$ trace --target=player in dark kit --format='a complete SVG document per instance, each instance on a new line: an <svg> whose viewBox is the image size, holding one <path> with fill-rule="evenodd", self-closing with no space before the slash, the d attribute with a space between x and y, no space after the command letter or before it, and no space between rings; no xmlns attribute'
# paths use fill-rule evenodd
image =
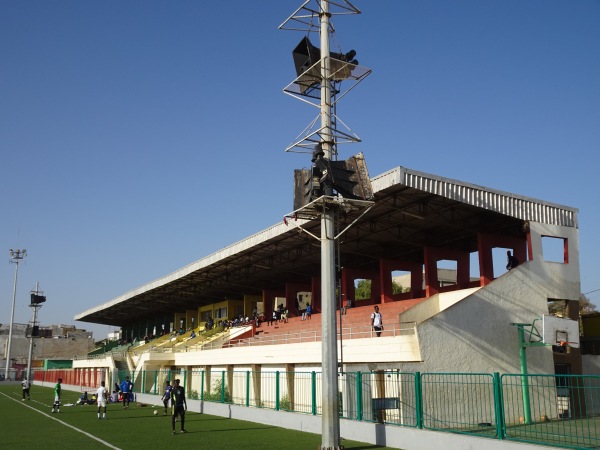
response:
<svg viewBox="0 0 600 450"><path fill-rule="evenodd" d="M176 378L171 394L173 411L172 418L172 433L175 434L175 424L177 416L180 416L181 420L181 432L185 433L186 431L184 427L185 417L185 412L187 409L187 405L184 388L180 384L180 380Z"/></svg>
<svg viewBox="0 0 600 450"><path fill-rule="evenodd" d="M171 385L169 380L167 380L166 383L164 394L163 393L162 399L164 406L164 415L166 416L168 413L168 404L171 398L171 395L173 388Z"/></svg>

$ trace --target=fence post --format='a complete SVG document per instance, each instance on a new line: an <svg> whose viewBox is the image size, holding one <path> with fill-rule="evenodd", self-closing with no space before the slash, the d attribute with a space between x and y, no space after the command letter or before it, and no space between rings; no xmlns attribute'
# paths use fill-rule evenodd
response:
<svg viewBox="0 0 600 450"><path fill-rule="evenodd" d="M225 380L226 372L224 371L222 371L221 390L221 403L225 403Z"/></svg>
<svg viewBox="0 0 600 450"><path fill-rule="evenodd" d="M316 415L316 372L312 370L311 375L311 404L312 402L311 409L311 413L312 415Z"/></svg>
<svg viewBox="0 0 600 450"><path fill-rule="evenodd" d="M527 344L525 338L525 333L523 326L519 326L518 329L519 342L520 350L519 348L521 375L521 385L523 401L524 421L525 424L532 424L531 416L528 373L526 352Z"/></svg>
<svg viewBox="0 0 600 450"><path fill-rule="evenodd" d="M201 387L200 400L204 401L204 393L205 389L204 388L205 376L205 372L206 371L202 370L201 375Z"/></svg>
<svg viewBox="0 0 600 450"><path fill-rule="evenodd" d="M415 401L416 425L418 429L423 429L423 413L422 390L422 380L420 372L415 372L414 376L415 388Z"/></svg>
<svg viewBox="0 0 600 450"><path fill-rule="evenodd" d="M363 400L362 391L362 372L356 372L356 383L357 415L357 420L362 421L363 419L363 411L362 398Z"/></svg>
<svg viewBox="0 0 600 450"><path fill-rule="evenodd" d="M152 392L156 395L157 394L157 390L159 391L158 394L160 394L160 388L158 385L158 370L155 370L154 373L154 384L153 382L154 388L154 392Z"/></svg>
<svg viewBox="0 0 600 450"><path fill-rule="evenodd" d="M280 372L278 371L277 370L275 374L276 378L275 383L276 381L275 387L276 391L275 396L276 394L275 403L275 410L279 412L280 404Z"/></svg>
<svg viewBox="0 0 600 450"><path fill-rule="evenodd" d="M496 431L498 439L504 439L504 411L502 397L502 389L500 380L500 376L498 372L494 372L493 376L494 394L494 398L496 421Z"/></svg>
<svg viewBox="0 0 600 450"><path fill-rule="evenodd" d="M246 371L246 407L249 407L250 386L250 371Z"/></svg>

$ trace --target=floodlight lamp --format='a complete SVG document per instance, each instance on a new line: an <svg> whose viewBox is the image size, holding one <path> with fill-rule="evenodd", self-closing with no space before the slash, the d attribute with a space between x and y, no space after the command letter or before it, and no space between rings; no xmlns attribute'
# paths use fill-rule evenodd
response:
<svg viewBox="0 0 600 450"><path fill-rule="evenodd" d="M356 55L356 51L355 50L351 50L345 54L345 61L349 62L352 64L358 65L358 61L354 59Z"/></svg>
<svg viewBox="0 0 600 450"><path fill-rule="evenodd" d="M312 156L311 162L313 162L314 163L319 157L323 158L325 155L324 150L323 152L321 143L319 143L315 145Z"/></svg>

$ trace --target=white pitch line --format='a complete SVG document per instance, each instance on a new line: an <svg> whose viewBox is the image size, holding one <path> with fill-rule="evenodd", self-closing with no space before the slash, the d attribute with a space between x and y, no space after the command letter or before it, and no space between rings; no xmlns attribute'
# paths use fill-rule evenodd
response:
<svg viewBox="0 0 600 450"><path fill-rule="evenodd" d="M108 442L101 439L83 430L69 424L61 420L56 417L35 408L13 398L9 396L4 393L0 393L1 394L10 400L14 401L18 404L22 406L26 407L51 419L56 421L63 425L83 434L90 438L95 440L108 447L115 450L121 450L120 448L113 445Z"/></svg>

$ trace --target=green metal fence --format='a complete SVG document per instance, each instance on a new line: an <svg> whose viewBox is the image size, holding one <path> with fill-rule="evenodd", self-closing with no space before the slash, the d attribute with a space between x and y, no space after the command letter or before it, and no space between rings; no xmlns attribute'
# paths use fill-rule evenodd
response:
<svg viewBox="0 0 600 450"><path fill-rule="evenodd" d="M388 371L340 373L338 379L339 414L341 418L478 436L541 444L567 448L590 449L600 447L600 377L571 375L531 375L472 373L405 373L388 369ZM135 392L162 395L166 380L180 379L186 390L188 398L214 402L316 415L321 415L321 372L203 370L159 370L134 373L118 372L121 379L128 375L134 380Z"/></svg>
<svg viewBox="0 0 600 450"><path fill-rule="evenodd" d="M505 425L505 438L518 441L535 443L542 442L548 445L579 449L600 448L600 376L560 375L530 375L526 376L505 374L501 378Z"/></svg>
<svg viewBox="0 0 600 450"><path fill-rule="evenodd" d="M498 428L497 393L494 375L482 373L470 373L466 374L454 373L425 373L421 375L422 406L421 411L423 428L484 436L497 436L501 432Z"/></svg>

